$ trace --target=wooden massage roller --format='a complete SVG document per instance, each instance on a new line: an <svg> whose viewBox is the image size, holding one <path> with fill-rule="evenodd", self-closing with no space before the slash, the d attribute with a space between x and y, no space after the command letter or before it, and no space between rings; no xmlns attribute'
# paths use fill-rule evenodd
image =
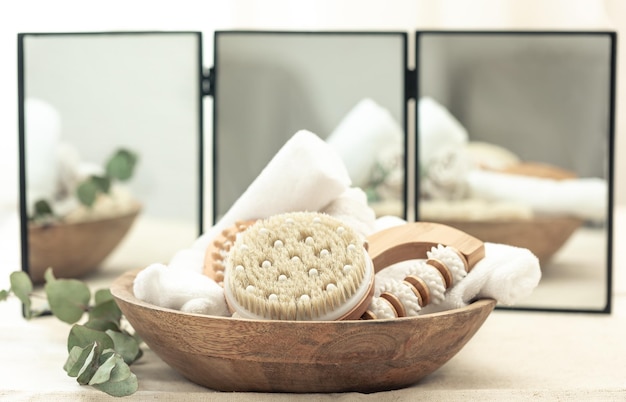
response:
<svg viewBox="0 0 626 402"><path fill-rule="evenodd" d="M439 303L443 300L445 291L463 278L484 255L484 246L481 241L457 229L441 224L425 222L408 223L378 232L364 241L334 218L322 213L288 213L258 221L241 221L226 229L209 245L205 256L204 273L225 287L226 300L231 311L242 317L268 319L324 320L349 319L383 319L416 315L426 305ZM379 294L374 294L374 274L391 265L407 260L418 260L408 265L400 280L385 278L379 286ZM290 275L301 267L309 274L298 278L286 288L271 291L264 288L278 286L278 281L249 282L266 272L272 277ZM288 264L271 259L281 260L277 253L285 253L285 246L293 241L301 254L310 248L315 255L289 261L289 271L271 271ZM251 239L257 240L264 236L268 238L265 246L253 245L264 249L251 260L246 260ZM335 262L336 243L342 243L341 247L350 247L353 253L341 254L343 260L352 256L353 260ZM327 270L330 261L339 267L325 277L337 279L328 287L328 279L320 279L320 273ZM302 290L300 285L312 278L312 272L319 283L311 289ZM284 232L294 221L300 224L295 229L298 242ZM300 235L315 226L322 226L325 231L317 233L318 237ZM296 292L279 303L276 295L282 292ZM351 280L340 282L345 273L345 266L351 267ZM343 290L330 296L325 292L326 288L336 291L337 285ZM366 249L366 259L353 251L357 248ZM321 286L321 291L316 303L314 295L315 289ZM285 300L293 300L291 308L285 307ZM243 283L233 284L237 274ZM335 238L320 245L320 239ZM225 285L225 277L230 277L232 282ZM340 304L351 304L341 306L341 311L335 312ZM322 266L310 267L320 262ZM305 314L303 305L309 309ZM368 274L368 263L372 272ZM266 259L265 254L274 256ZM358 281L366 282L359 286Z"/></svg>

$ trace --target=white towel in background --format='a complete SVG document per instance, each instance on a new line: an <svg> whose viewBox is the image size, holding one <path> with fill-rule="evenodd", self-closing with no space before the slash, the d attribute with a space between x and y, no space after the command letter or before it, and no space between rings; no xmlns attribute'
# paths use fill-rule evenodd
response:
<svg viewBox="0 0 626 402"><path fill-rule="evenodd" d="M467 131L461 124L447 109L430 97L424 97L419 100L419 164L422 168L428 165L442 154L451 150L456 150L465 147L468 142L468 135Z"/></svg>
<svg viewBox="0 0 626 402"><path fill-rule="evenodd" d="M28 176L28 198L26 202L30 214L35 202L41 199L50 201L54 199L57 190L58 170L57 150L61 135L61 117L58 111L48 102L34 98L28 98L25 103L26 134L25 139L25 151L28 156L26 160L26 169Z"/></svg>
<svg viewBox="0 0 626 402"><path fill-rule="evenodd" d="M327 138L326 142L339 153L352 180L354 186L364 188L368 183L372 169L379 158L383 149L397 149L402 153L404 136L403 131L389 111L380 106L370 99L366 98L362 100L343 118L339 124Z"/></svg>
<svg viewBox="0 0 626 402"><path fill-rule="evenodd" d="M517 202L521 204L530 206L534 212L557 215L572 215L583 219L602 220L606 219L608 196L608 190L606 181L598 178L582 178L559 180L501 173L481 170L474 170L469 173L467 178L471 192L474 197L490 201L498 201Z"/></svg>

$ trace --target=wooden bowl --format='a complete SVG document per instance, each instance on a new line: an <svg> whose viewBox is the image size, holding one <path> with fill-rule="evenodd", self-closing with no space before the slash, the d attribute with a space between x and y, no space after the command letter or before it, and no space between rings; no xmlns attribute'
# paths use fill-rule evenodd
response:
<svg viewBox="0 0 626 402"><path fill-rule="evenodd" d="M530 249L538 258L543 268L577 229L582 225L583 221L578 218L566 216L539 216L528 220L479 221L439 220L437 222L459 229L486 242L500 243Z"/></svg>
<svg viewBox="0 0 626 402"><path fill-rule="evenodd" d="M131 227L141 209L138 205L126 213L109 217L70 223L30 224L28 230L29 273L33 282L42 282L47 268L51 266L57 278L73 278L80 277L98 268L101 263L118 245Z"/></svg>
<svg viewBox="0 0 626 402"><path fill-rule="evenodd" d="M466 307L428 315L390 320L318 321L273 321L251 320L191 314L155 306L137 299L133 294L133 283L138 271L121 275L112 285L111 291L126 318L149 347L165 362L192 382L220 391L243 391L311 393L328 392L371 392L395 389L412 385L447 362L465 345L481 326L495 306L494 300L479 300Z"/></svg>

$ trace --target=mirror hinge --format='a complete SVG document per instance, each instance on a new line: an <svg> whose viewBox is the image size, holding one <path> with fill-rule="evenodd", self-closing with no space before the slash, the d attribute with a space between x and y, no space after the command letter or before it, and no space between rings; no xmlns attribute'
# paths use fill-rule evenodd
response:
<svg viewBox="0 0 626 402"><path fill-rule="evenodd" d="M215 73L214 66L209 68L204 68L202 74L201 89L203 96L214 96L214 91Z"/></svg>
<svg viewBox="0 0 626 402"><path fill-rule="evenodd" d="M405 75L405 92L406 100L415 99L417 98L417 73L416 69L407 69Z"/></svg>

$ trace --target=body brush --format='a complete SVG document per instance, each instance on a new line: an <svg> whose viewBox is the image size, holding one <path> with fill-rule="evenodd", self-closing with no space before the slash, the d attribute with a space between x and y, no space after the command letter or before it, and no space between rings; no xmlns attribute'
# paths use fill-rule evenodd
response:
<svg viewBox="0 0 626 402"><path fill-rule="evenodd" d="M344 225L341 221L323 213L307 212L296 212L277 215L258 221L238 234L224 261L224 293L229 308L240 318L288 320L313 320L317 321L349 319L359 319L367 309L373 295L374 269L362 239L350 228Z"/></svg>
<svg viewBox="0 0 626 402"><path fill-rule="evenodd" d="M388 229L369 237L369 254L365 242L352 230L340 221L323 213L296 212L277 215L264 220L240 222L225 230L206 251L205 273L222 284L229 309L239 317L259 319L308 320L381 319L418 315L424 306L442 302L446 291L463 278L476 262L484 257L484 246L481 241L457 229L436 223L416 222ZM386 278L374 289L374 274L396 262L425 258L405 268L400 279Z"/></svg>

